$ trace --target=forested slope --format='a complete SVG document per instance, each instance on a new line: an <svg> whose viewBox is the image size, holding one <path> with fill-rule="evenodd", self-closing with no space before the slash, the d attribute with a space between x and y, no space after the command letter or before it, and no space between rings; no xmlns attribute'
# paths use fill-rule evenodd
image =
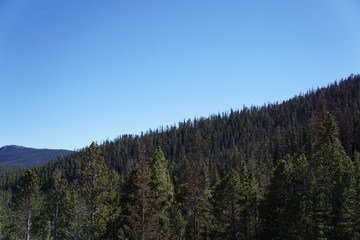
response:
<svg viewBox="0 0 360 240"><path fill-rule="evenodd" d="M357 152L360 147L360 76L356 75L323 88L310 91L283 102L231 111L222 114L182 122L175 126L149 131L140 136L124 135L113 141L107 141L99 145L93 144L81 151L72 153L55 161L26 172L20 171L0 176L5 211L2 216L4 220L3 229L4 238L21 234L37 236L51 235L55 239L144 239L144 235L151 239L358 239L360 235L358 222L360 218L359 206L360 156ZM20 218L11 217L23 215L17 211L26 197L36 199L46 199L43 204L39 201L35 201L27 207L40 217L33 219L30 232L22 231ZM62 204L62 226L48 203Z"/></svg>

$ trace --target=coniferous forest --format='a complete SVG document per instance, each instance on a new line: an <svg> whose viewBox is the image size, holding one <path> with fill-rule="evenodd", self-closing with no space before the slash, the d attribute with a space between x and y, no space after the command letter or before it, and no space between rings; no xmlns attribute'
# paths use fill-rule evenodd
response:
<svg viewBox="0 0 360 240"><path fill-rule="evenodd" d="M112 141L96 143L46 164L24 170L17 170L0 175L1 198L0 221L0 239L84 239L88 240L103 239L126 239L130 240L161 239L220 239L263 240L274 239L333 240L360 239L360 75L353 75L326 87L310 91L283 102L250 107L201 118L181 122L176 126L170 126L148 131L140 135L123 135Z"/></svg>

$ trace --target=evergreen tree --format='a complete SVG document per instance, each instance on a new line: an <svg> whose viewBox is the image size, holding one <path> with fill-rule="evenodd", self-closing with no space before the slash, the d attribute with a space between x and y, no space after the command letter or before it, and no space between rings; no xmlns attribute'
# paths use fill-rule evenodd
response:
<svg viewBox="0 0 360 240"><path fill-rule="evenodd" d="M168 163L164 156L163 151L158 147L152 157L150 166L151 176L150 186L154 201L152 208L154 209L159 216L159 220L158 225L160 232L160 236L157 238L164 239L168 239L176 235L181 235L183 220L180 212L177 208L178 205L175 203L174 196L174 188L171 182L168 167Z"/></svg>
<svg viewBox="0 0 360 240"><path fill-rule="evenodd" d="M177 240L186 239L185 236L185 227L186 223L184 218L180 210L180 208L179 204L174 201L170 206L171 207L167 210L168 214L168 219L169 223L168 231L166 239L172 239Z"/></svg>
<svg viewBox="0 0 360 240"><path fill-rule="evenodd" d="M241 208L240 201L243 200L241 193L242 192L240 178L239 174L233 169L230 169L229 173L215 186L212 201L214 221L213 236L216 239L228 239L235 240L241 238L240 221Z"/></svg>
<svg viewBox="0 0 360 240"><path fill-rule="evenodd" d="M186 239L196 239L205 238L209 235L211 222L210 207L209 201L211 194L209 184L209 179L205 165L201 166L196 162L188 162L189 166L185 167L185 175L182 183L179 188L180 193L178 198L181 205L181 209L184 217L186 221Z"/></svg>
<svg viewBox="0 0 360 240"><path fill-rule="evenodd" d="M38 177L35 172L30 169L27 169L23 177L21 178L15 194L12 200L11 205L11 212L12 236L15 238L19 238L27 240L31 238L33 231L34 220L41 206L40 186L40 182Z"/></svg>
<svg viewBox="0 0 360 240"><path fill-rule="evenodd" d="M352 215L352 223L353 231L352 238L355 240L359 240L360 238L360 153L356 151L355 155L354 170L354 181L353 198Z"/></svg>
<svg viewBox="0 0 360 240"><path fill-rule="evenodd" d="M62 239L70 239L72 231L72 226L74 223L74 204L73 200L74 196L73 197L71 193L66 180L62 178L62 174L59 170L55 170L53 174L51 188L47 194L46 203L47 211L50 218L51 226L51 237L53 240Z"/></svg>
<svg viewBox="0 0 360 240"><path fill-rule="evenodd" d="M295 217L293 224L294 230L294 234L298 236L299 239L310 239L311 227L311 214L312 198L315 187L315 182L313 173L305 154L302 154L297 157L293 157L293 166L292 189L293 199L292 211Z"/></svg>
<svg viewBox="0 0 360 240"><path fill-rule="evenodd" d="M74 194L73 202L74 208L74 222L72 230L72 239L78 240L85 239L87 234L84 225L85 221L86 223L87 213L84 206L86 206L85 201L82 196L82 191L81 187L78 182L79 181L75 181L71 186L71 190Z"/></svg>
<svg viewBox="0 0 360 240"><path fill-rule="evenodd" d="M309 224L308 219L310 214L308 208L310 204L310 197L312 192L313 180L308 164L304 155L295 160L287 154L284 159L278 161L266 192L264 200L261 207L261 237L264 239L308 239L307 236L309 228Z"/></svg>
<svg viewBox="0 0 360 240"><path fill-rule="evenodd" d="M106 165L104 159L101 155L100 149L98 145L93 143L88 147L87 147L84 153L84 157L82 163L83 168L79 173L79 184L81 188L80 195L83 200L84 206L85 221L83 225L87 234L87 239L91 240L98 239L106 230L107 223L117 218L114 204L116 203L116 193L114 189L115 181L117 176L115 172L109 170Z"/></svg>
<svg viewBox="0 0 360 240"><path fill-rule="evenodd" d="M160 230L158 224L160 217L153 207L155 200L154 201L150 185L151 181L151 175L149 163L149 159L144 149L142 149L139 158L139 163L135 164L130 177L125 198L128 199L128 204L125 210L125 221L124 230L126 231L125 235L129 236L129 238L138 240L153 239L157 239L160 234Z"/></svg>
<svg viewBox="0 0 360 240"><path fill-rule="evenodd" d="M257 234L259 220L258 219L259 215L258 210L259 200L257 190L257 184L255 180L249 173L246 166L245 162L242 161L239 174L240 178L241 188L242 189L240 203L241 207L240 218L240 229L241 233L240 235L240 239L248 240L255 239Z"/></svg>
<svg viewBox="0 0 360 240"><path fill-rule="evenodd" d="M346 154L338 138L338 129L336 124L332 115L328 113L320 126L321 130L317 141L315 144L314 160L316 164L315 172L316 184L314 195L314 210L312 222L313 222L313 237L316 239L322 238L333 239L351 239L350 235L351 229L350 217L351 201L352 172L353 168L351 160Z"/></svg>
<svg viewBox="0 0 360 240"><path fill-rule="evenodd" d="M208 168L205 163L203 163L201 169L200 175L201 183L201 191L199 197L199 215L200 239L209 239L210 237L213 226L213 219L211 211L211 204L210 200L212 197L212 190L210 184L210 180L208 172Z"/></svg>
<svg viewBox="0 0 360 240"><path fill-rule="evenodd" d="M264 202L261 207L261 228L261 237L264 239L283 239L287 235L290 230L288 224L293 218L290 212L288 212L291 199L291 176L293 171L290 156L288 156L284 159L279 160L274 170L273 175L270 180L269 186L265 195Z"/></svg>
<svg viewBox="0 0 360 240"><path fill-rule="evenodd" d="M124 195L122 199L129 202L124 212L128 214L125 218L125 229L130 235L136 239L182 239L184 222L181 213L178 208L178 204L174 200L174 192L167 166L167 162L161 149L157 148L150 160L143 148L140 157L139 164L136 164L131 175L128 182L124 188Z"/></svg>
<svg viewBox="0 0 360 240"><path fill-rule="evenodd" d="M6 222L8 219L7 208L6 208L2 199L1 197L0 199L0 239L4 238L6 234ZM0 193L1 195L1 191Z"/></svg>
<svg viewBox="0 0 360 240"><path fill-rule="evenodd" d="M170 222L169 221L169 212L174 199L173 200L174 191L172 183L170 181L170 177L167 162L161 149L157 148L151 160L150 167L151 178L150 183L151 192L153 196L151 197L154 199L154 203L152 207L157 213L159 216L159 221L158 223L161 235L157 237L163 239L167 238L167 234L169 233Z"/></svg>

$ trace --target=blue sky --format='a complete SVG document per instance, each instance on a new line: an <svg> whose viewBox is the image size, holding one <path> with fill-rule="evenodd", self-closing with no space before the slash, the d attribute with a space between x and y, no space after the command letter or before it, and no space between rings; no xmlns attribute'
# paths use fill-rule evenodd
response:
<svg viewBox="0 0 360 240"><path fill-rule="evenodd" d="M79 149L95 141L111 140L122 134L136 134L165 125L172 125L189 118L200 117L249 106L285 100L313 88L325 86L330 83L360 72L360 4L357 0L250 1L176 0L172 1L68 0L59 1L37 0L0 0L0 100L2 104L0 123L0 146L14 144L40 148L54 148Z"/></svg>

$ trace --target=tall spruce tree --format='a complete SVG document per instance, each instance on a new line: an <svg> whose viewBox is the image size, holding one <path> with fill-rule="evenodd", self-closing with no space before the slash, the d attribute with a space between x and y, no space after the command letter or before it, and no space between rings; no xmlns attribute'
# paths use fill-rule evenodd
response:
<svg viewBox="0 0 360 240"><path fill-rule="evenodd" d="M154 153L151 159L150 166L150 173L151 175L150 186L152 197L154 201L152 208L156 211L159 216L159 221L158 223L160 231L160 235L158 238L166 239L169 232L170 223L169 220L169 213L172 202L173 204L174 189L170 179L169 171L167 162L161 149L157 148Z"/></svg>
<svg viewBox="0 0 360 240"><path fill-rule="evenodd" d="M154 209L159 216L159 220L158 225L160 232L158 239L169 239L173 236L177 235L181 235L181 228L183 224L181 213L177 209L177 205L174 199L174 188L171 182L170 176L169 174L168 163L164 156L163 151L159 148L157 148L154 153L151 159L150 170L151 174L150 189L151 187L152 198L154 201L152 208Z"/></svg>
<svg viewBox="0 0 360 240"><path fill-rule="evenodd" d="M351 200L352 173L353 167L352 162L345 152L338 137L338 128L332 115L327 113L320 126L320 132L315 145L313 160L316 164L314 169L316 184L314 194L314 209L312 222L313 224L313 239L351 239L351 224L350 220Z"/></svg>
<svg viewBox="0 0 360 240"><path fill-rule="evenodd" d="M315 182L314 175L305 154L300 154L302 155L295 154L293 161L293 174L291 186L292 186L293 202L292 209L293 207L293 213L295 217L293 224L294 228L294 234L298 236L299 239L310 239L311 227L311 215L312 195L314 191L315 187Z"/></svg>

